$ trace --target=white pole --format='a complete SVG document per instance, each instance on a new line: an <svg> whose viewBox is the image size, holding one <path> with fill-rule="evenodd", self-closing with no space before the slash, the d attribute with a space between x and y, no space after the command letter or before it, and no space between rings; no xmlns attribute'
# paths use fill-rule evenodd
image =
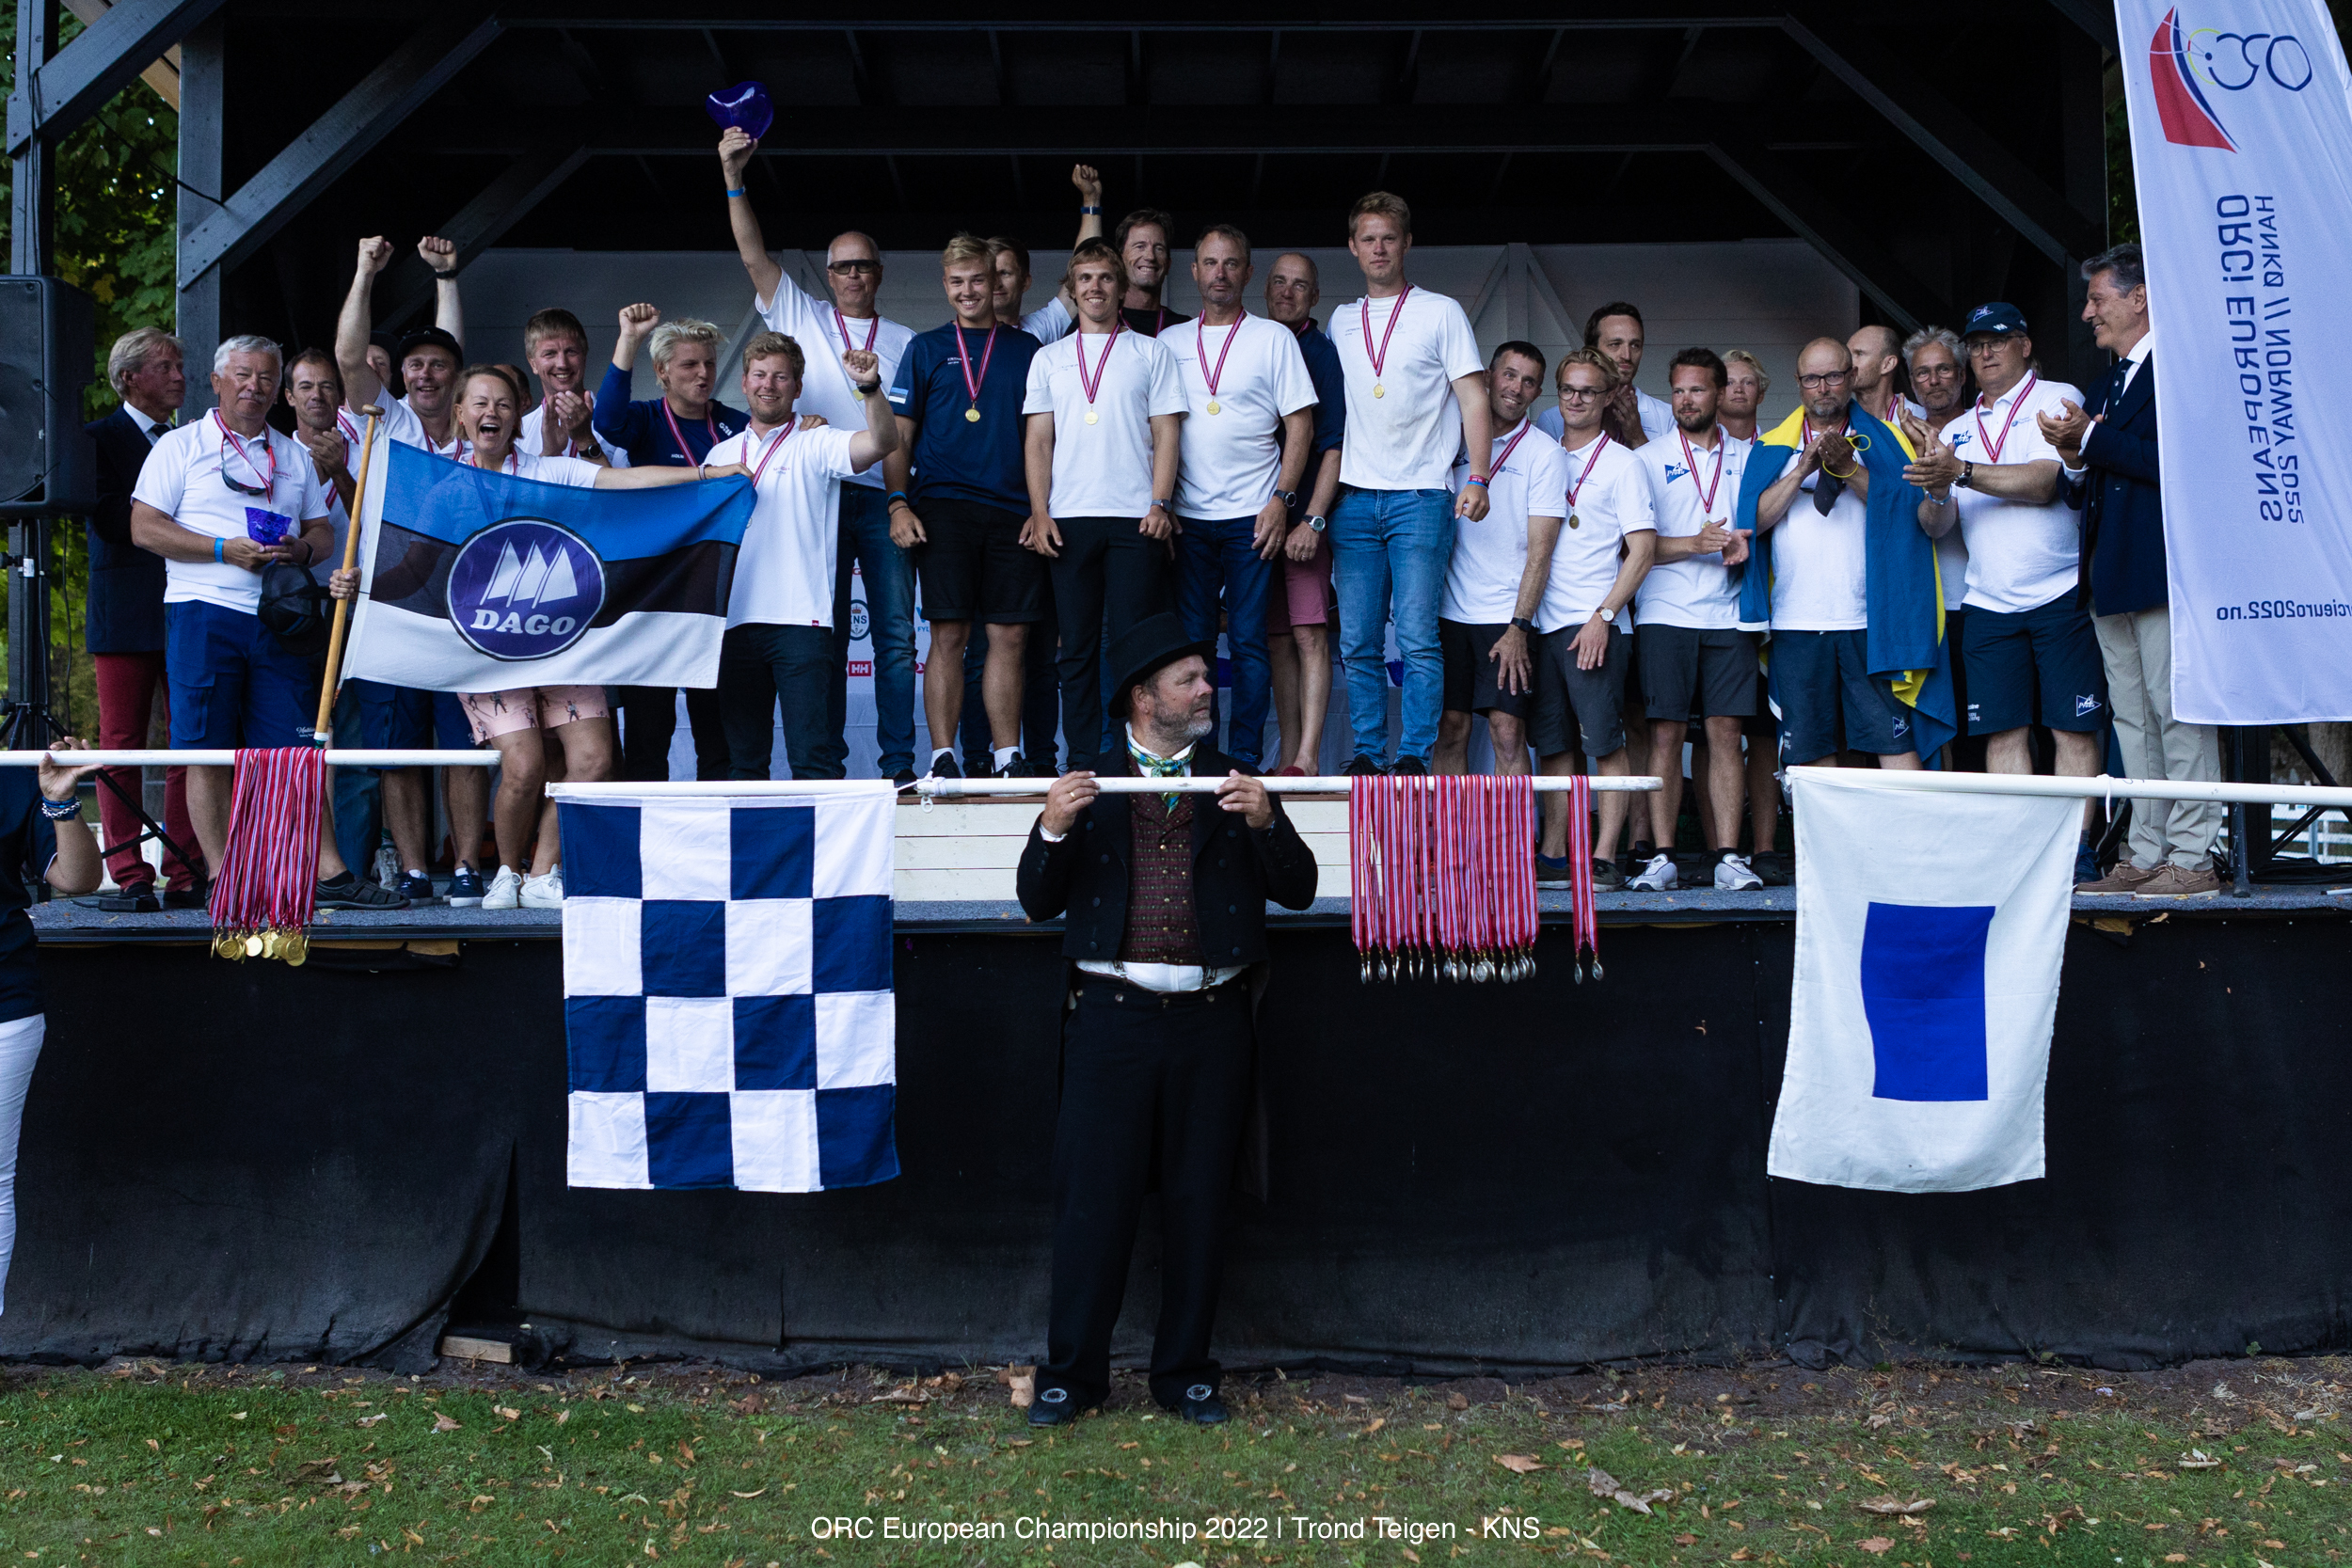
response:
<svg viewBox="0 0 2352 1568"><path fill-rule="evenodd" d="M226 749L203 750L136 749L75 751L0 750L0 766L35 767L49 755L65 766L141 767L230 767L236 763L237 752ZM443 766L495 766L500 759L495 750L332 750L323 752L328 767L403 768Z"/></svg>
<svg viewBox="0 0 2352 1568"><path fill-rule="evenodd" d="M685 797L744 796L785 796L888 787L884 781L684 781L675 783L566 783L548 785L548 794L557 800L646 796ZM925 777L903 792L927 799L1041 796L1052 781L1011 779L945 779ZM1112 774L1096 779L1104 793L1212 793L1223 784L1223 778L1152 778ZM1343 776L1301 777L1262 777L1259 781L1271 794L1346 794L1353 779ZM1596 777L1589 781L1595 792L1640 792L1662 789L1661 779L1638 777ZM1570 778L1537 776L1533 783L1537 793L1567 791Z"/></svg>
<svg viewBox="0 0 2352 1568"><path fill-rule="evenodd" d="M2185 800L2260 804L2352 809L2352 788L2269 784L2120 778L2110 776L2074 777L1820 768L1801 768L1789 771L1829 777L1845 785L1922 793L1970 793L2105 800Z"/></svg>

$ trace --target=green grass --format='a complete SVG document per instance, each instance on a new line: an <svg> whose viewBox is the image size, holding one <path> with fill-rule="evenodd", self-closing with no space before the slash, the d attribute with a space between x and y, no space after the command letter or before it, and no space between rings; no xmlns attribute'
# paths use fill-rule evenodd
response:
<svg viewBox="0 0 2352 1568"><path fill-rule="evenodd" d="M923 1383L866 1371L774 1385L708 1368L606 1369L560 1376L456 1372L420 1381L330 1369L226 1369L120 1364L101 1371L22 1372L0 1397L0 1559L9 1563L362 1564L394 1554L433 1561L730 1564L880 1563L1503 1563L1572 1557L1621 1564L1791 1563L1928 1568L2018 1563L2260 1565L2337 1562L2352 1548L2352 1464L2335 1362L2215 1362L2150 1379L2048 1369L1656 1370L1508 1387L1491 1381L1411 1387L1335 1376L1231 1382L1238 1420L1223 1430L1192 1429L1139 1404L1127 1382L1109 1414L1035 1438L988 1373ZM1204 1532L1189 1540L1020 1540L1020 1519L1080 1526L1154 1520ZM925 1543L884 1537L885 1520L1005 1525L1006 1539ZM1671 1491L1646 1517L1592 1493L1593 1465L1637 1492ZM1867 1513L1858 1505L1878 1498L1933 1506L1908 1517ZM870 1521L867 1538L819 1532L834 1516ZM1300 1540L1301 1520L1334 1538ZM2199 1449L2217 1467L2181 1467Z"/></svg>

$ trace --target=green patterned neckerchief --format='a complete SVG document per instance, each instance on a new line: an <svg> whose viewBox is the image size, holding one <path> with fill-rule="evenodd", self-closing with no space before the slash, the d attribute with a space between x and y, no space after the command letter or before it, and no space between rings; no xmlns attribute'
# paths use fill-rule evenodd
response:
<svg viewBox="0 0 2352 1568"><path fill-rule="evenodd" d="M1140 775L1158 778L1189 776L1190 759L1198 742L1188 744L1171 758L1162 758L1141 747L1130 727L1126 733L1127 752ZM1179 797L1173 793L1161 796L1164 811L1172 815Z"/></svg>

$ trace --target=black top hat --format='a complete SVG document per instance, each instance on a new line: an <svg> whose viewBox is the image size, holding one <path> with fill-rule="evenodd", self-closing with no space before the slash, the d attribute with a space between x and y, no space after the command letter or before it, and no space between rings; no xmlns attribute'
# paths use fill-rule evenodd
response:
<svg viewBox="0 0 2352 1568"><path fill-rule="evenodd" d="M1129 691L1172 662L1196 654L1214 661L1216 643L1188 638L1177 614L1164 612L1145 617L1121 634L1112 645L1108 665L1115 675L1107 705L1110 716L1123 718L1127 715Z"/></svg>

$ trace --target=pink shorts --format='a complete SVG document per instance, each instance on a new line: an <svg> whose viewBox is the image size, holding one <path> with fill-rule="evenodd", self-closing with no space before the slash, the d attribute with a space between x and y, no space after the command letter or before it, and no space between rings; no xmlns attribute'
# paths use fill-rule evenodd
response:
<svg viewBox="0 0 2352 1568"><path fill-rule="evenodd" d="M1277 590L1267 594L1266 629L1269 634L1288 633L1295 625L1325 625L1329 621L1332 606L1332 554L1327 539L1318 541L1315 554L1309 562L1300 562L1284 556L1277 563L1280 577Z"/></svg>
<svg viewBox="0 0 2352 1568"><path fill-rule="evenodd" d="M477 745L501 736L533 729L553 729L584 719L609 719L611 713L602 686L578 685L515 689L489 692L460 694L460 701L469 721Z"/></svg>

